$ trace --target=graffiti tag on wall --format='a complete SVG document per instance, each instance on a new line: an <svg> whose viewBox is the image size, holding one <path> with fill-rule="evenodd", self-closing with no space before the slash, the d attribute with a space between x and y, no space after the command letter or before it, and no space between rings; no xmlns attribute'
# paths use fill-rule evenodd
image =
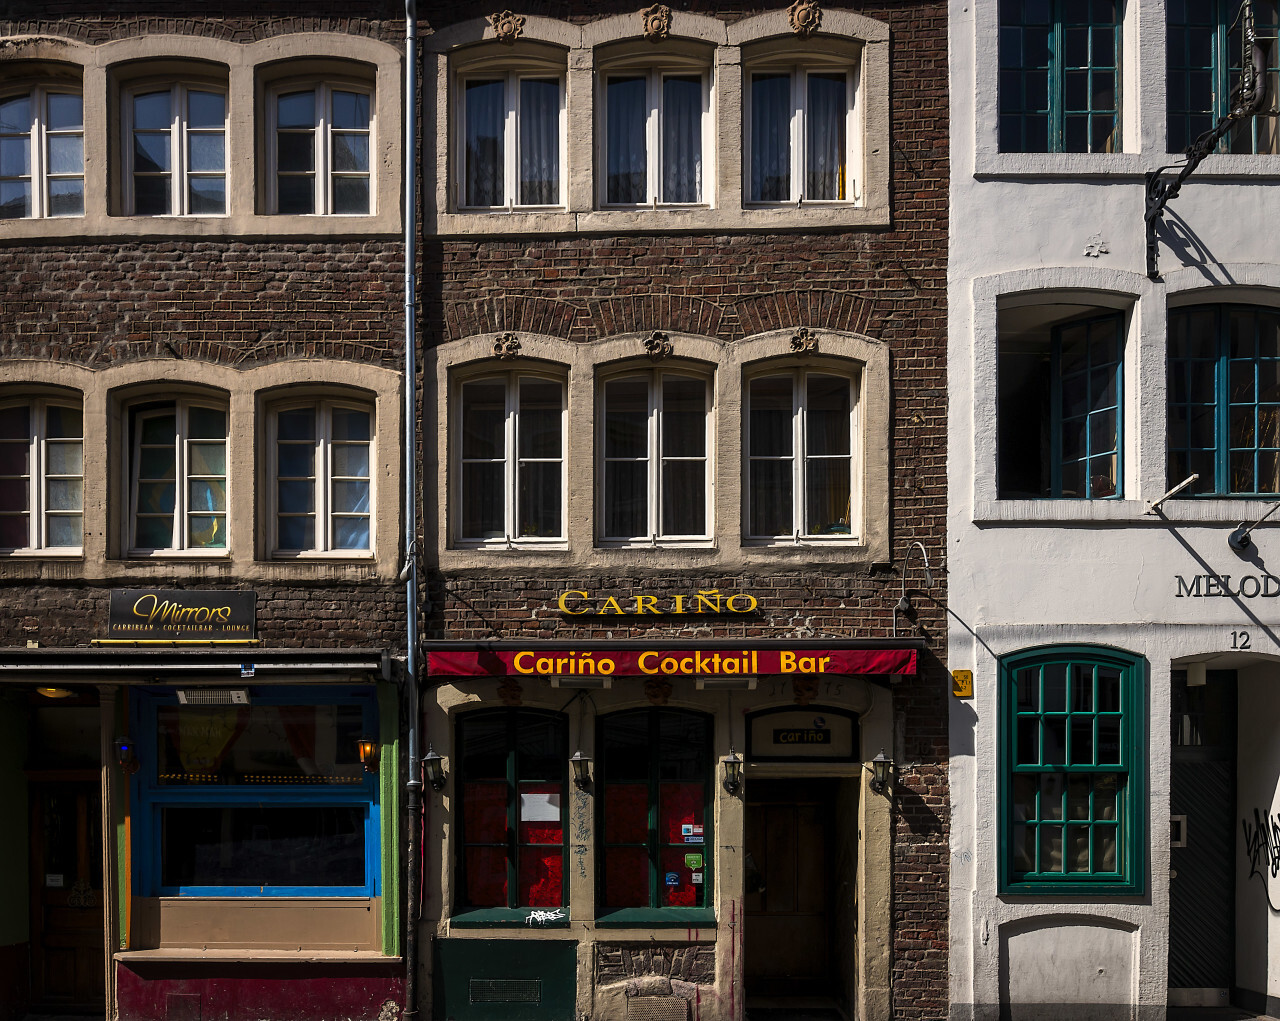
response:
<svg viewBox="0 0 1280 1021"><path fill-rule="evenodd" d="M1242 820L1246 856L1250 859L1250 879L1257 875L1263 882L1267 902L1273 911L1280 911L1271 898L1271 885L1280 875L1280 813L1273 813L1265 817L1256 806L1253 811L1253 822L1252 826L1247 818Z"/></svg>

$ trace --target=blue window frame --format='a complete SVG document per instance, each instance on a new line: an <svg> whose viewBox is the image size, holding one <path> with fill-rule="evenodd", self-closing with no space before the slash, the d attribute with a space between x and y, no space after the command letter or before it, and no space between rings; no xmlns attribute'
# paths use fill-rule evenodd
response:
<svg viewBox="0 0 1280 1021"><path fill-rule="evenodd" d="M1144 892L1146 863L1144 663L1132 654L1104 648L1063 646L1029 650L1005 657L1000 663L1000 886L1007 893L1130 895Z"/></svg>
<svg viewBox="0 0 1280 1021"><path fill-rule="evenodd" d="M133 778L135 883L141 896L377 896L380 892L380 824L377 774L365 772L358 758L357 740L378 735L378 706L373 688L250 688L248 704L181 704L176 691L140 692L132 699L131 722L141 768Z"/></svg>
<svg viewBox="0 0 1280 1021"><path fill-rule="evenodd" d="M1239 20L1241 0L1168 0L1167 11L1167 147L1169 152L1183 152L1202 134L1212 128L1229 111L1232 88L1239 82L1241 70L1241 26ZM1277 44L1277 5L1275 0L1254 0L1255 29L1266 69L1265 86L1271 112L1275 110L1277 90L1280 85L1280 48ZM1217 147L1220 152L1273 154L1280 150L1275 114L1240 119Z"/></svg>
<svg viewBox="0 0 1280 1021"><path fill-rule="evenodd" d="M1183 493L1218 496L1259 496L1280 493L1280 310L1238 305L1208 305L1173 310L1169 317L1168 352L1168 479L1171 487L1196 472L1200 479Z"/></svg>
<svg viewBox="0 0 1280 1021"><path fill-rule="evenodd" d="M1000 0L999 148L1005 152L1111 152L1120 150L1120 48L1122 0Z"/></svg>

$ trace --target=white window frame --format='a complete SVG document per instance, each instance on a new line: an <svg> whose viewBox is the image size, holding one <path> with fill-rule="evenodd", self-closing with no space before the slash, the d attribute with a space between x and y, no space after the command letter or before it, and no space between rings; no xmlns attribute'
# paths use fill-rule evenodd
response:
<svg viewBox="0 0 1280 1021"><path fill-rule="evenodd" d="M710 69L703 64L646 66L611 66L601 72L596 102L600 113L596 164L598 168L597 201L602 208L618 209L641 208L698 208L712 205L715 177L716 140L712 125ZM699 198L691 203L667 201L661 194L664 162L662 148L663 131L662 86L666 77L690 77L698 74L702 83L702 176ZM610 202L608 196L608 85L613 78L646 77L647 114L646 119L646 199L640 203Z"/></svg>
<svg viewBox="0 0 1280 1021"><path fill-rule="evenodd" d="M36 84L25 90L0 92L0 100L11 100L26 96L31 108L32 122L27 132L30 160L28 174L5 178L9 180L29 180L31 196L31 212L29 216L14 219L76 218L85 216L84 209L78 214L54 214L50 212L49 186L51 181L80 179L82 207L86 200L83 144L84 134L83 90L79 86L52 84ZM48 142L50 137L67 137L80 136L82 144L80 173L54 173L49 169ZM81 99L82 112L80 129L53 129L48 128L48 97L52 95L73 95ZM22 137L18 134L6 137Z"/></svg>
<svg viewBox="0 0 1280 1021"><path fill-rule="evenodd" d="M376 426L374 406L359 401L338 399L320 399L277 404L271 408L268 439L269 481L268 506L271 556L283 559L301 559L315 557L342 559L364 559L372 557L375 548L376 498L375 488ZM316 547L308 550L284 550L279 545L279 512L278 495L279 463L278 413L310 409L316 416L314 508ZM335 410L353 411L367 414L370 428L369 448L369 509L364 515L369 521L369 542L367 548L357 549L336 548L333 541L334 518L331 496L333 483L355 477L334 475L332 457L332 421ZM358 516L344 513L344 517Z"/></svg>
<svg viewBox="0 0 1280 1021"><path fill-rule="evenodd" d="M182 397L172 400L140 400L124 410L128 431L128 455L125 466L129 496L128 514L124 523L125 533L124 544L130 557L144 557L174 555L208 557L224 557L230 555L231 547L229 530L232 511L231 476L230 413L228 405L223 401L198 397ZM193 441L189 434L189 414L192 408L203 408L223 413L227 421L227 434L224 440L226 476L222 476L225 488L225 510L221 512L229 533L226 544L220 547L190 546L188 485L192 477L189 470L189 446ZM141 461L142 424L146 418L168 414L171 406L175 420L175 493L173 546L152 548L135 546L139 476ZM138 410L139 405L150 405L154 403L155 407Z"/></svg>
<svg viewBox="0 0 1280 1021"><path fill-rule="evenodd" d="M125 214L152 217L224 217L230 215L232 203L230 165L232 161L230 124L231 114L230 92L226 83L184 79L179 81L167 80L139 82L122 91L122 189ZM137 214L134 182L133 109L135 96L169 91L170 101L169 149L170 153L170 214ZM187 95L190 91L220 94L224 99L223 144L223 168L220 174L208 171L192 172L188 166L188 142L191 132L188 127L186 109ZM224 183L225 206L222 213L193 213L189 211L189 179L221 177ZM212 129L194 129L195 133L208 133Z"/></svg>
<svg viewBox="0 0 1280 1021"><path fill-rule="evenodd" d="M356 80L330 79L294 79L273 84L268 91L266 101L266 157L265 207L269 215L291 215L365 217L376 214L376 177L374 170L376 159L377 117L376 92L373 85ZM277 103L280 96L308 91L315 92L313 200L315 212L308 214L279 214L276 182L278 165ZM332 153L332 96L334 92L348 92L366 95L369 99L370 117L367 133L369 141L369 209L367 213L338 213L334 211ZM353 172L342 171L338 176L359 176ZM342 128L340 132L349 133L361 130Z"/></svg>
<svg viewBox="0 0 1280 1021"><path fill-rule="evenodd" d="M777 208L787 206L859 206L863 204L863 165L861 59L845 59L831 62L759 61L744 67L743 98L743 136L745 144L743 159L743 204L749 208ZM806 121L807 109L807 79L810 74L829 74L845 73L847 103L845 130L846 197L842 199L810 199L804 195L808 162ZM767 201L751 199L754 182L752 178L754 143L752 136L753 112L753 81L755 74L790 74L791 94L789 131L791 164L790 169L790 195L786 200Z"/></svg>
<svg viewBox="0 0 1280 1021"><path fill-rule="evenodd" d="M84 444L83 405L71 399L37 397L0 402L0 408L25 407L29 409L27 500L28 544L20 547L0 547L0 551L7 553L49 552L64 555L80 555L83 551L84 492ZM81 448L81 472L78 476L72 475L51 476L48 471L47 438L47 410L51 407L62 407L80 411L82 418L81 435L78 441ZM48 543L48 516L53 513L47 506L46 489L51 477L59 479L80 479L82 486L80 514L82 525L82 543L76 546L53 546ZM67 438L59 438L54 442L78 442Z"/></svg>
<svg viewBox="0 0 1280 1021"><path fill-rule="evenodd" d="M532 64L515 70L486 70L470 67L456 76L456 124L453 169L453 190L456 209L466 212L498 212L520 210L542 211L564 209L567 205L568 176L567 169L568 147L567 143L568 123L566 73L564 68ZM559 85L558 145L560 180L559 194L555 203L528 205L519 203L519 108L520 84L525 79L541 79L555 78ZM503 204L493 206L474 206L466 204L466 87L467 81L505 79L504 93L506 102L503 142L504 161L503 174Z"/></svg>
<svg viewBox="0 0 1280 1021"><path fill-rule="evenodd" d="M453 530L454 542L460 548L563 548L567 540L568 518L568 388L566 376L551 373L516 369L504 372L478 372L459 377L454 384L455 399L451 425L452 443L453 478L450 506L455 508ZM491 538L463 537L462 479L463 389L466 384L502 381L505 396L504 447L504 536ZM523 378L558 384L561 392L561 451L558 462L561 466L560 511L561 534L557 536L522 536L515 533L519 524L518 492L519 470L521 462L551 463L556 459L542 458L520 458L519 453L519 383Z"/></svg>
<svg viewBox="0 0 1280 1021"><path fill-rule="evenodd" d="M866 485L862 440L862 405L863 373L861 369L815 363L811 366L763 366L751 372L744 381L743 454L744 465L742 514L744 540L751 545L819 545L861 543L864 526L862 516L864 493ZM810 459L806 445L807 379L811 375L845 378L850 389L850 484L849 533L845 535L813 534L805 532L807 491L807 466ZM792 430L790 459L792 463L792 531L790 535L759 535L751 532L751 503L752 461L757 459L751 455L751 386L757 379L789 376L792 381Z"/></svg>
<svg viewBox="0 0 1280 1021"><path fill-rule="evenodd" d="M697 369L672 366L658 369L635 368L611 373L600 379L597 392L597 504L596 525L600 543L605 546L653 546L708 545L711 541L715 507L714 464L714 382L711 374ZM704 528L700 534L668 534L657 531L661 520L662 498L661 480L663 463L667 460L696 460L696 458L664 458L662 454L662 382L665 376L700 380L705 385L704 508ZM607 384L628 379L645 379L648 392L648 445L645 459L647 466L646 494L649 536L611 536L606 533L605 463L610 459L606 457L607 406L605 396Z"/></svg>

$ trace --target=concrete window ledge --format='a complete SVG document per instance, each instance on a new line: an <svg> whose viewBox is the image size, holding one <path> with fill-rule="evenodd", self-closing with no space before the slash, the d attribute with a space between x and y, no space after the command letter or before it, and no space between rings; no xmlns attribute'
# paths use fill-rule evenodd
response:
<svg viewBox="0 0 1280 1021"><path fill-rule="evenodd" d="M315 963L333 964L345 962L355 964L403 964L403 957L384 955L376 951L240 949L161 948L118 951L113 954L114 960L126 963L195 962L220 962Z"/></svg>

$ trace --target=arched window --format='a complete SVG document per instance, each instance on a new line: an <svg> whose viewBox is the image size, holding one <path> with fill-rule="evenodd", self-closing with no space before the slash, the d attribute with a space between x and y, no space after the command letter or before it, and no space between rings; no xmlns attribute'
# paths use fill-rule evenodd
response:
<svg viewBox="0 0 1280 1021"><path fill-rule="evenodd" d="M532 709L493 709L460 714L457 725L457 760L460 772L457 811L460 875L455 904L457 910L537 908L552 908L566 905L568 889L564 882L565 834L568 804L568 729L565 715Z"/></svg>
<svg viewBox="0 0 1280 1021"><path fill-rule="evenodd" d="M84 212L84 142L83 100L79 83L30 86L16 92L0 89L0 219L82 216Z"/></svg>
<svg viewBox="0 0 1280 1021"><path fill-rule="evenodd" d="M1145 743L1142 662L1134 655L1102 648L1064 646L1038 649L1005 657L1000 666L1001 724L1001 887L1007 892L1109 894L1138 894L1145 887Z"/></svg>
<svg viewBox="0 0 1280 1021"><path fill-rule="evenodd" d="M599 721L600 781L598 791L599 833L598 914L635 909L704 909L712 906L712 782L713 776L711 716L702 713L670 708L645 708L609 714Z"/></svg>
<svg viewBox="0 0 1280 1021"><path fill-rule="evenodd" d="M79 550L83 541L83 416L80 404L54 397L0 401L0 550Z"/></svg>

